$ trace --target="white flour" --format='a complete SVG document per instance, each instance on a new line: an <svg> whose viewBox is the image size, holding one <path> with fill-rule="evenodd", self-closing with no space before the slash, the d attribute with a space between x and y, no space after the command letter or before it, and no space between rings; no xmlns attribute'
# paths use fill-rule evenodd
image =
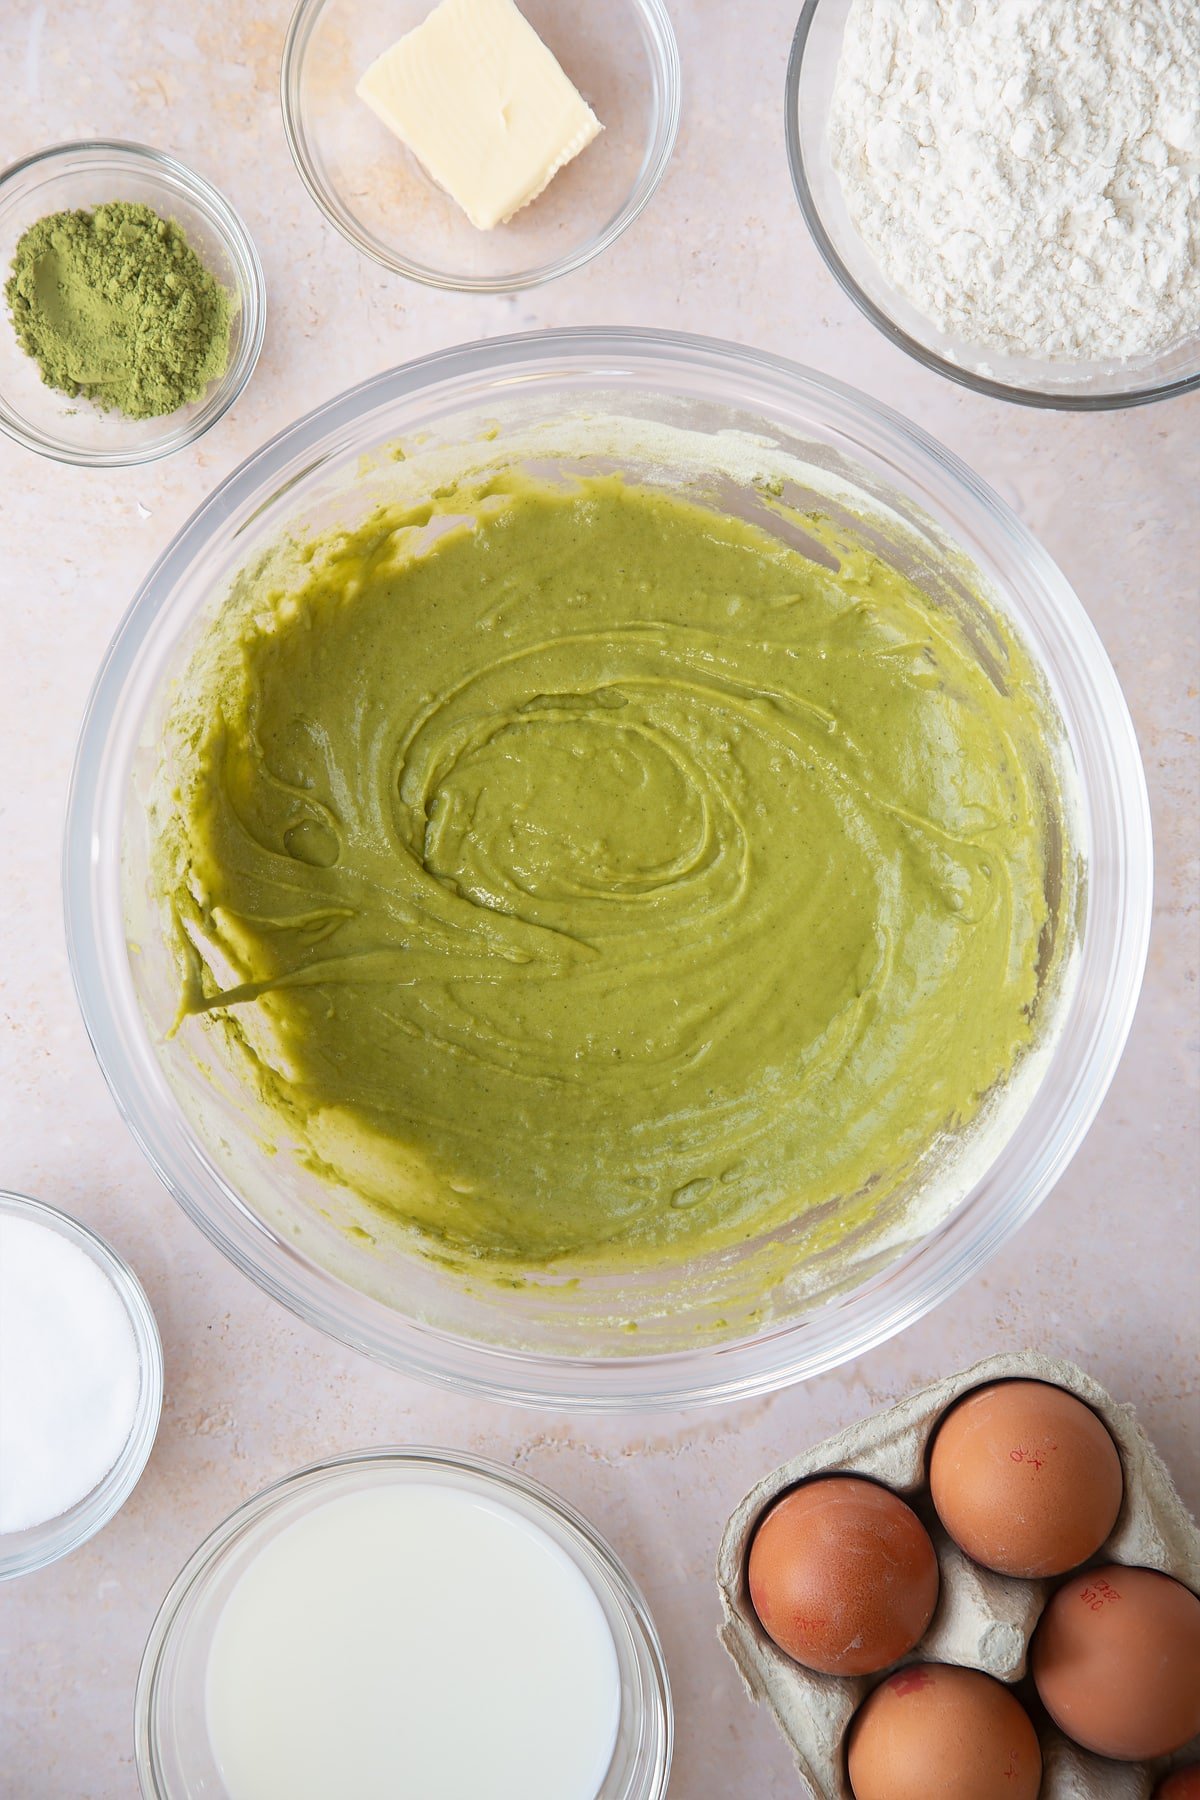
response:
<svg viewBox="0 0 1200 1800"><path fill-rule="evenodd" d="M1200 0L853 0L830 120L831 152L851 218L891 283L946 333L1007 353L1107 362L1160 352L1200 330Z"/></svg>

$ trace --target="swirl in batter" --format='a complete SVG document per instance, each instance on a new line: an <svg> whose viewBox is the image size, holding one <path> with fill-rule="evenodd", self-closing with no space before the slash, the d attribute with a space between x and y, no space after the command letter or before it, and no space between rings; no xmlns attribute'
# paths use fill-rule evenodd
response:
<svg viewBox="0 0 1200 1800"><path fill-rule="evenodd" d="M445 1251L513 1266L642 1262L731 1244L802 1215L880 1204L950 1130L969 1120L1031 1039L1045 906L1038 704L1022 653L1001 634L1008 665L996 680L955 620L894 571L858 549L829 569L756 526L611 476L556 487L514 474L408 513L383 513L313 555L304 583L233 611L199 703L191 697L177 810L164 833L159 870L188 951L187 1010L211 1013L254 1061L259 1088L316 1165Z"/></svg>

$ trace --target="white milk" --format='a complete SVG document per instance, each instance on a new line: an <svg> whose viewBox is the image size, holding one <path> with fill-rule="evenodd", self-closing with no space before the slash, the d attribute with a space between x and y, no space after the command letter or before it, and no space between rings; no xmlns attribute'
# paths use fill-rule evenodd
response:
<svg viewBox="0 0 1200 1800"><path fill-rule="evenodd" d="M244 1570L220 1614L209 1656L206 1697L211 1748L231 1800L596 1800L610 1763L618 1726L620 1691L616 1649L601 1604L580 1569L546 1534L501 1503L445 1485L398 1483L331 1499L285 1528Z"/></svg>

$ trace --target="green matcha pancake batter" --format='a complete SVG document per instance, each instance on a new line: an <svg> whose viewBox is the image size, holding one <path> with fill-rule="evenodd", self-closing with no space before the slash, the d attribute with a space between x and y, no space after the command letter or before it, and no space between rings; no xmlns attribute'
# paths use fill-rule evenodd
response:
<svg viewBox="0 0 1200 1800"><path fill-rule="evenodd" d="M828 568L756 526L608 475L555 487L512 472L412 511L381 510L357 531L310 548L303 582L225 609L174 722L179 784L160 840L158 878L179 925L187 968L184 1012L206 1011L308 1162L447 1253L500 1268L640 1264L731 1245L802 1216L850 1217L894 1194L947 1129L968 1121L1032 1039L1044 902L1042 703L1024 654L996 622L1003 672L993 681L958 622L890 568L827 533Z"/></svg>

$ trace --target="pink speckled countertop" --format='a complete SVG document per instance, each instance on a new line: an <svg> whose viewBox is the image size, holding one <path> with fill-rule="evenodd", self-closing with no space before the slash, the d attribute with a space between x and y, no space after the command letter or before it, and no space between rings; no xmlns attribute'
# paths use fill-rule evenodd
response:
<svg viewBox="0 0 1200 1800"><path fill-rule="evenodd" d="M883 1402L994 1349L1031 1344L1078 1361L1139 1412L1193 1508L1199 1508L1200 1099L1198 1085L1197 571L1200 567L1200 399L1087 418L1028 412L970 396L906 360L857 315L822 268L793 203L783 150L781 93L796 0L672 0L686 78L684 124L673 167L646 215L598 264L534 293L486 300L423 292L362 261L320 218L291 168L281 128L276 81L289 0L49 0L0 7L0 161L89 133L137 138L177 153L226 191L257 239L271 294L265 353L246 396L194 450L117 476L43 463L0 437L0 720L4 865L0 969L0 1183L56 1202L106 1233L140 1273L157 1311L166 1348L167 1397L157 1448L135 1496L105 1533L63 1563L0 1589L0 1793L8 1800L130 1800L137 1792L131 1752L131 1703L139 1655L157 1603L193 1546L240 1500L296 1464L344 1448L410 1439L465 1446L527 1470L578 1504L617 1545L646 1591L664 1639L675 1692L678 1745L672 1792L683 1800L782 1800L799 1786L768 1717L750 1707L717 1641L713 1554L726 1511L767 1466ZM144 571L202 497L262 440L318 401L372 373L440 345L515 329L578 323L657 323L763 345L846 378L914 417L980 471L1043 539L1089 607L1125 686L1146 758L1157 834L1157 906L1146 988L1125 1060L1088 1142L1036 1220L945 1307L862 1362L766 1401L713 1413L601 1422L535 1415L447 1396L373 1366L300 1325L225 1264L169 1201L128 1137L89 1050L68 978L59 905L60 826L77 722L100 655Z"/></svg>

